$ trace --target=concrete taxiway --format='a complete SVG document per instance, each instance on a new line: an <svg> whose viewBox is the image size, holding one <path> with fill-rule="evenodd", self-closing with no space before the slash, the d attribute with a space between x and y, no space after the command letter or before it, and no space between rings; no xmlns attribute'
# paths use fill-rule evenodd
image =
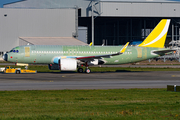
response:
<svg viewBox="0 0 180 120"><path fill-rule="evenodd" d="M161 72L163 71L153 72L132 72L126 71L128 72L113 72L93 73L89 74L83 73L82 74L73 72L61 73L48 73L26 74L6 74L0 73L0 90L54 90L73 89L117 89L138 88L166 88L167 85L180 85L180 76L179 71L167 71Z"/></svg>

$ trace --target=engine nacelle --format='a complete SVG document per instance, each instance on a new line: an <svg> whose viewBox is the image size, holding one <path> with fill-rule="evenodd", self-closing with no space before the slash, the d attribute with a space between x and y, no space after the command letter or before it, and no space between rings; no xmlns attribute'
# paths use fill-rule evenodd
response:
<svg viewBox="0 0 180 120"><path fill-rule="evenodd" d="M94 59L93 61L90 61L86 64L91 65L98 65L98 59Z"/></svg>
<svg viewBox="0 0 180 120"><path fill-rule="evenodd" d="M100 65L104 64L104 61L97 59L92 60L94 61L90 61L87 63L89 66L94 65Z"/></svg>
<svg viewBox="0 0 180 120"><path fill-rule="evenodd" d="M77 70L77 61L74 59L59 59L59 67L61 71L73 71Z"/></svg>

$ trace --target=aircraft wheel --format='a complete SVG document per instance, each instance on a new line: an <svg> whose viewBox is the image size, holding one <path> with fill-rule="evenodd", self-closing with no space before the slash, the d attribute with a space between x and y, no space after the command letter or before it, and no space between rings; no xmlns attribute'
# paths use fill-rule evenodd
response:
<svg viewBox="0 0 180 120"><path fill-rule="evenodd" d="M85 72L89 74L91 71L88 67L87 69L86 67Z"/></svg>
<svg viewBox="0 0 180 120"><path fill-rule="evenodd" d="M18 70L17 69L16 74L20 74L20 71Z"/></svg>
<svg viewBox="0 0 180 120"><path fill-rule="evenodd" d="M83 73L83 69L82 68L78 68L78 73Z"/></svg>

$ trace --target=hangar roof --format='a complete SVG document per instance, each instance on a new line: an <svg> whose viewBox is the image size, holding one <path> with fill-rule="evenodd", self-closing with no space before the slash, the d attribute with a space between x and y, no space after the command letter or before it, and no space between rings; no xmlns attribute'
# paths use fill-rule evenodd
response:
<svg viewBox="0 0 180 120"><path fill-rule="evenodd" d="M12 3L10 4L23 1L25 0L1 0L0 3L0 8L4 7L3 6L3 5L8 4Z"/></svg>
<svg viewBox="0 0 180 120"><path fill-rule="evenodd" d="M87 44L79 40L72 37L22 37L18 38L20 39L20 45L27 45L28 43L32 45L87 45Z"/></svg>
<svg viewBox="0 0 180 120"><path fill-rule="evenodd" d="M180 0L100 0L98 1L107 2L105 1L110 2L180 2Z"/></svg>

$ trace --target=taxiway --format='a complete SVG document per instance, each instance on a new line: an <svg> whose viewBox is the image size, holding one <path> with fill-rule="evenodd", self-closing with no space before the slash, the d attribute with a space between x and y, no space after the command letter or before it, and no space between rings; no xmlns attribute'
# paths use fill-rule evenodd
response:
<svg viewBox="0 0 180 120"><path fill-rule="evenodd" d="M26 74L6 74L0 73L0 89L1 91L8 90L53 90L74 89L118 89L139 88L166 88L167 85L180 85L180 76L179 71L166 71L138 72L130 72L126 71L128 72L113 72L93 73L89 74L83 73L82 74L73 72L68 73L48 73Z"/></svg>

